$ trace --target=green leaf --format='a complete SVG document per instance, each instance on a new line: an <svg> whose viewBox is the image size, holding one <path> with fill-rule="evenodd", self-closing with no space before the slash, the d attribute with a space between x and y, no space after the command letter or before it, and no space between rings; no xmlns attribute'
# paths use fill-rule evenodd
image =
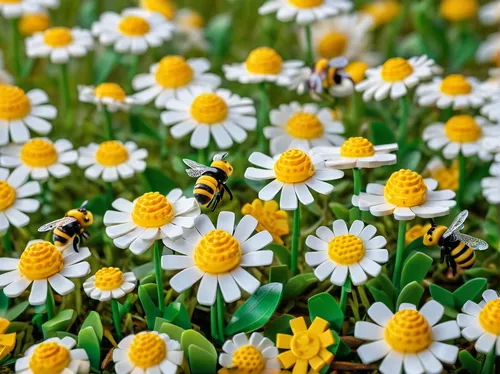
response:
<svg viewBox="0 0 500 374"><path fill-rule="evenodd" d="M83 329L87 327L92 327L94 330L98 339L99 339L99 342L102 342L103 334L103 328L100 316L97 312L93 311L91 311L86 319L82 325L81 329Z"/></svg>
<svg viewBox="0 0 500 374"><path fill-rule="evenodd" d="M77 316L75 311L71 309L68 309L61 311L52 319L46 322L42 325L42 329L44 340L55 336L57 331L69 331Z"/></svg>
<svg viewBox="0 0 500 374"><path fill-rule="evenodd" d="M308 300L308 304L309 314L312 322L317 316L329 322L332 328L337 331L341 330L344 320L344 315L342 311L333 296L325 292L316 295L312 297Z"/></svg>
<svg viewBox="0 0 500 374"><path fill-rule="evenodd" d="M96 58L93 71L94 71L94 82L97 84L103 83L107 78L115 66L119 61L120 55L116 53L112 49L108 49L103 53L99 53L97 58Z"/></svg>
<svg viewBox="0 0 500 374"><path fill-rule="evenodd" d="M192 374L214 373L216 372L217 360L216 356L214 357L208 352L206 350L195 345L191 345L187 350L188 358L190 369Z"/></svg>
<svg viewBox="0 0 500 374"><path fill-rule="evenodd" d="M401 278L401 288L403 288L408 284L414 281L420 284L424 279L430 268L433 262L432 258L425 254L420 252L418 252L410 258L404 263Z"/></svg>
<svg viewBox="0 0 500 374"><path fill-rule="evenodd" d="M283 299L286 300L293 299L297 297L303 293L305 289L319 281L313 273L306 273L304 274L300 274L293 277L285 284L283 292Z"/></svg>
<svg viewBox="0 0 500 374"><path fill-rule="evenodd" d="M141 135L147 137L153 138L161 141L161 137L158 132L151 128L147 122L139 114L133 113L129 115L130 127L132 131L135 135Z"/></svg>
<svg viewBox="0 0 500 374"><path fill-rule="evenodd" d="M232 25L232 19L231 14L227 13L225 14L220 14L212 18L208 24L205 29L205 35L206 39L210 41L211 48L210 49L210 55L215 56L225 56L229 48L233 34L231 29Z"/></svg>
<svg viewBox="0 0 500 374"><path fill-rule="evenodd" d="M396 310L398 310L400 305L403 303L409 303L414 305L418 307L419 304L424 292L424 287L415 281L407 284L402 290L397 300Z"/></svg>
<svg viewBox="0 0 500 374"><path fill-rule="evenodd" d="M465 350L461 350L458 356L460 362L467 373L472 374L479 374L482 366L480 361L474 358L469 352Z"/></svg>
<svg viewBox="0 0 500 374"><path fill-rule="evenodd" d="M278 244L270 244L264 249L268 250L272 250L275 256L282 265L285 265L289 267L291 263L291 258L290 251L285 247Z"/></svg>
<svg viewBox="0 0 500 374"><path fill-rule="evenodd" d="M278 333L285 334L293 334L289 324L290 321L296 317L288 314L284 314L269 323L266 327L264 331L264 336L268 338L276 344L276 337Z"/></svg>
<svg viewBox="0 0 500 374"><path fill-rule="evenodd" d="M386 292L382 289L379 288L379 284L373 280L370 281L366 283L366 287L368 290L372 295L375 300L375 301L384 303L390 310L394 312L394 309L393 298L389 297Z"/></svg>
<svg viewBox="0 0 500 374"><path fill-rule="evenodd" d="M195 346L204 350L211 356L216 360L217 358L217 353L215 348L212 343L203 336L198 332L194 330L190 329L191 330L186 330L182 333L180 342L184 352L187 352L190 346ZM190 355L187 357L191 359Z"/></svg>
<svg viewBox="0 0 500 374"><path fill-rule="evenodd" d="M7 311L4 315L3 318L8 319L6 320L12 321L16 320L19 316L25 312L25 310L29 307L29 303L28 301L25 301L21 302L9 309Z"/></svg>
<svg viewBox="0 0 500 374"><path fill-rule="evenodd" d="M269 282L272 283L276 282L279 283L283 284L283 285L287 283L289 276L288 266L286 265L281 265L279 266L272 266L270 269Z"/></svg>
<svg viewBox="0 0 500 374"><path fill-rule="evenodd" d="M0 317L4 317L5 313L6 313L9 306L10 300L4 293L2 288L2 290L0 290Z"/></svg>
<svg viewBox="0 0 500 374"><path fill-rule="evenodd" d="M161 316L161 311L156 307L157 299L157 289L156 284L147 284L143 285L140 285L138 289L138 293L141 304L146 314L146 319L149 329L153 329L156 318Z"/></svg>
<svg viewBox="0 0 500 374"><path fill-rule="evenodd" d="M88 202L87 207L94 215L101 216L103 217L111 203L105 195L100 195L93 198Z"/></svg>
<svg viewBox="0 0 500 374"><path fill-rule="evenodd" d="M464 304L469 300L477 302L481 300L482 293L486 290L487 286L487 279L483 278L476 278L469 281L456 290L453 295L455 301L455 305L457 310L461 310Z"/></svg>
<svg viewBox="0 0 500 374"><path fill-rule="evenodd" d="M98 0L91 0L83 3L80 7L78 13L78 22L81 27L88 29L90 29L92 25L97 19L97 15L98 11L97 2Z"/></svg>
<svg viewBox="0 0 500 374"><path fill-rule="evenodd" d="M394 135L394 131L388 127L385 123L376 122L372 122L370 125L370 131L372 143L375 145L378 145L392 143L396 143L396 139Z"/></svg>
<svg viewBox="0 0 500 374"><path fill-rule="evenodd" d="M151 191L157 191L161 193L166 194L173 189L178 187L174 181L173 181L160 170L155 168L147 167L143 173L144 176L149 183L150 187L151 187Z"/></svg>
<svg viewBox="0 0 500 374"><path fill-rule="evenodd" d="M341 340L340 336L338 335L336 331L332 330L331 330L333 334L334 338L335 341L333 345L327 348L329 351L333 353L336 357L341 358L345 358L350 355L351 351L351 348Z"/></svg>
<svg viewBox="0 0 500 374"><path fill-rule="evenodd" d="M93 328L90 326L80 330L78 334L78 342L77 344L78 348L84 349L87 353L92 368L99 370L100 368L100 342Z"/></svg>
<svg viewBox="0 0 500 374"><path fill-rule="evenodd" d="M251 332L260 328L266 324L273 315L279 305L283 289L283 285L280 283L270 283L261 287L239 308L235 312L225 329L225 332L227 336L233 335L239 332Z"/></svg>
<svg viewBox="0 0 500 374"><path fill-rule="evenodd" d="M158 328L157 328L155 322L155 331L157 331L161 333L166 333L170 338L180 342L181 341L181 337L183 333L185 330L180 327L167 322L162 322ZM157 318L157 322L159 320L164 320L160 318Z"/></svg>
<svg viewBox="0 0 500 374"><path fill-rule="evenodd" d="M399 160L398 165L399 168L407 169L412 170L419 170L418 167L422 157L422 155L421 151L417 150L412 150L407 153Z"/></svg>
<svg viewBox="0 0 500 374"><path fill-rule="evenodd" d="M494 276L499 272L496 270L490 269L482 267L478 267L465 270L464 274L465 273L468 277L472 278L476 278L480 277L487 278L493 276Z"/></svg>
<svg viewBox="0 0 500 374"><path fill-rule="evenodd" d="M435 284L430 284L429 289L432 298L444 306L455 309L455 302L454 298L453 293Z"/></svg>
<svg viewBox="0 0 500 374"><path fill-rule="evenodd" d="M329 203L329 206L335 216L335 218L345 220L343 221L348 221L349 219L349 209L341 204L336 202L333 202Z"/></svg>
<svg viewBox="0 0 500 374"><path fill-rule="evenodd" d="M188 311L182 303L178 302L173 302L169 304L164 313L164 318L170 322L184 329L191 329L191 323Z"/></svg>

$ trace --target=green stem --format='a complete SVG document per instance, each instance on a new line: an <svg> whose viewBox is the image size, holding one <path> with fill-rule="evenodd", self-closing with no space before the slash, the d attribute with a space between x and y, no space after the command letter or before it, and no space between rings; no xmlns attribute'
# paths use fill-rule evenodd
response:
<svg viewBox="0 0 500 374"><path fill-rule="evenodd" d="M112 114L105 108L103 108L103 112L105 121L106 134L107 140L112 140L114 139L113 135L112 122Z"/></svg>
<svg viewBox="0 0 500 374"><path fill-rule="evenodd" d="M136 76L138 68L139 62L139 56L137 55L131 55L131 65L128 76L129 87L132 92L132 81L135 76Z"/></svg>
<svg viewBox="0 0 500 374"><path fill-rule="evenodd" d="M163 247L163 244L161 240L156 240L154 246L154 263L156 282L157 286L158 300L158 306L162 316L165 308L163 292L162 276L161 259Z"/></svg>
<svg viewBox="0 0 500 374"><path fill-rule="evenodd" d="M71 115L71 99L69 85L68 68L68 64L60 64L61 70L60 75L61 73L60 82L60 89L62 93L63 103L63 107L66 114L65 118L66 124L66 128L70 133L73 127Z"/></svg>
<svg viewBox="0 0 500 374"><path fill-rule="evenodd" d="M403 262L403 254L405 247L406 223L406 221L399 221L398 236L397 244L396 261L392 281L393 284L396 289L396 297L399 295L401 274Z"/></svg>
<svg viewBox="0 0 500 374"><path fill-rule="evenodd" d="M258 139L258 150L264 153L267 153L267 148L268 143L264 135L263 130L266 125L268 121L268 95L266 82L261 82L259 86L260 98L260 103L258 117L257 133Z"/></svg>
<svg viewBox="0 0 500 374"><path fill-rule="evenodd" d="M206 156L207 150L205 149L199 149L197 150L197 154L198 162L201 164L206 165L207 161L207 154Z"/></svg>
<svg viewBox="0 0 500 374"><path fill-rule="evenodd" d="M344 284L341 289L340 306L341 309L345 317L347 303L348 299L348 294L350 293L351 285L351 281L349 276L348 276L345 283Z"/></svg>
<svg viewBox="0 0 500 374"><path fill-rule="evenodd" d="M293 226L291 256L291 271L293 275L297 274L298 268L298 253L300 238L300 206L295 209L293 219Z"/></svg>
<svg viewBox="0 0 500 374"><path fill-rule="evenodd" d="M465 187L466 171L466 162L465 157L461 151L459 154L459 184L457 196L457 204L459 208L463 208L463 200Z"/></svg>
<svg viewBox="0 0 500 374"><path fill-rule="evenodd" d="M113 201L114 196L113 191L112 182L105 182L106 190L106 196L109 203L110 205Z"/></svg>
<svg viewBox="0 0 500 374"><path fill-rule="evenodd" d="M481 374L493 374L494 372L494 368L496 356L496 350L495 343L491 350L486 356L486 358L481 371Z"/></svg>
<svg viewBox="0 0 500 374"><path fill-rule="evenodd" d="M361 173L359 168L353 168L352 171L353 171L354 191L354 196L358 197L358 199L361 192ZM354 207L352 217L351 217L353 221L356 220L360 220L361 218L361 212L359 208L360 207Z"/></svg>
<svg viewBox="0 0 500 374"><path fill-rule="evenodd" d="M5 254L9 256L13 252L12 239L12 237L11 239L13 227L14 226L10 225L9 226L3 237L3 241L4 253Z"/></svg>
<svg viewBox="0 0 500 374"><path fill-rule="evenodd" d="M225 339L224 334L225 323L224 316L224 302L222 293L220 287L218 287L217 290L216 300L217 306L217 319L218 335L219 341L223 344Z"/></svg>
<svg viewBox="0 0 500 374"><path fill-rule="evenodd" d="M160 126L161 130L160 143L161 141L160 148L160 152L161 160L165 160L167 158L168 154L167 142L168 138L168 130L167 126Z"/></svg>
<svg viewBox="0 0 500 374"><path fill-rule="evenodd" d="M45 306L46 311L48 319L50 321L53 317L54 319L55 311L54 313L55 307L55 303L52 288L48 284L47 291L47 296Z"/></svg>
<svg viewBox="0 0 500 374"><path fill-rule="evenodd" d="M400 120L398 138L398 142L401 144L407 141L407 133L408 131L407 126L409 111L409 104L407 95L406 95L402 97L401 97L400 101L401 105L401 116Z"/></svg>
<svg viewBox="0 0 500 374"><path fill-rule="evenodd" d="M211 335L213 341L219 341L218 337L217 318L217 303L215 303L215 304L211 306L210 313Z"/></svg>
<svg viewBox="0 0 500 374"><path fill-rule="evenodd" d="M20 36L18 26L18 18L13 18L9 20L10 29L11 35L12 51L13 67L17 82L20 78L21 72L21 53Z"/></svg>
<svg viewBox="0 0 500 374"><path fill-rule="evenodd" d="M118 301L116 300L117 299L111 298L111 304L113 323L115 328L116 334L116 336L120 339L122 339L121 324L119 309Z"/></svg>
<svg viewBox="0 0 500 374"><path fill-rule="evenodd" d="M311 26L312 25L309 24L305 25L306 41L306 54L305 61L307 65L311 65L313 62L312 43L312 37Z"/></svg>

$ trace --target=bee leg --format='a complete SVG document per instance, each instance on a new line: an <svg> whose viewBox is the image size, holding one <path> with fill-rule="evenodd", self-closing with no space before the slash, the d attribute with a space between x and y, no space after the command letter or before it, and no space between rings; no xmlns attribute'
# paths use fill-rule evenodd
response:
<svg viewBox="0 0 500 374"><path fill-rule="evenodd" d="M230 197L230 200L233 200L233 195L231 191L228 186L227 187L224 183L223 185L223 189L227 191Z"/></svg>
<svg viewBox="0 0 500 374"><path fill-rule="evenodd" d="M440 263L443 263L445 258L445 252L444 247L441 247L440 258Z"/></svg>
<svg viewBox="0 0 500 374"><path fill-rule="evenodd" d="M453 276L456 276L457 272L457 265L455 261L452 261L451 263L452 273L453 271Z"/></svg>
<svg viewBox="0 0 500 374"><path fill-rule="evenodd" d="M218 193L214 198L214 202L213 206L211 210L212 212L215 211L216 208L220 201L220 196Z"/></svg>
<svg viewBox="0 0 500 374"><path fill-rule="evenodd" d="M74 250L78 253L79 252L79 248L80 236L77 235L73 240L73 241L72 245Z"/></svg>
<svg viewBox="0 0 500 374"><path fill-rule="evenodd" d="M86 231L85 230L82 234L83 239L89 239L90 237L90 233L89 233Z"/></svg>

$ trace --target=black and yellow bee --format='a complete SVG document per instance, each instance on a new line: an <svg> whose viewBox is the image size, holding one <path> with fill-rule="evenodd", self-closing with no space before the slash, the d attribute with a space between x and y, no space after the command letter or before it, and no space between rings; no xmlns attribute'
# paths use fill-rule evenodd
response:
<svg viewBox="0 0 500 374"><path fill-rule="evenodd" d="M464 228L464 223L468 215L468 211L464 210L457 216L449 227L438 225L433 221L431 227L425 236L423 241L426 246L438 245L441 249L441 264L446 259L448 267L452 269L454 276L457 271L457 266L463 269L470 269L474 264L476 259L475 250L486 250L489 244L483 240L458 232Z"/></svg>
<svg viewBox="0 0 500 374"><path fill-rule="evenodd" d="M89 226L93 224L93 214L85 208L87 201L86 201L78 208L72 209L66 213L65 217L46 224L42 226L37 230L40 232L45 232L53 230L53 241L55 246L61 251L67 248L71 244L76 252L78 252L79 244L83 239L87 239L90 235L86 230Z"/></svg>
<svg viewBox="0 0 500 374"><path fill-rule="evenodd" d="M226 183L229 177L233 172L233 168L231 164L224 159L229 155L225 152L214 155L213 161L209 167L188 159L183 160L185 164L190 167L185 172L191 177L198 178L194 187L194 196L200 205L205 206L208 208L213 204L211 210L214 211L219 203L222 199L225 191L227 191L232 201L233 196Z"/></svg>
<svg viewBox="0 0 500 374"><path fill-rule="evenodd" d="M345 96L351 93L354 86L352 78L346 73L344 69L348 64L347 58L343 57L338 57L330 60L323 58L315 62L311 68L311 74L305 83L306 89L313 93L318 95L325 92L337 97Z"/></svg>

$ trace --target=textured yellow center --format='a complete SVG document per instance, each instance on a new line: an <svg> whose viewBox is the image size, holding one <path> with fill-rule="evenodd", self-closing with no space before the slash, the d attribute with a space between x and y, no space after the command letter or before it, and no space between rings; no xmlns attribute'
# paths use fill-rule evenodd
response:
<svg viewBox="0 0 500 374"><path fill-rule="evenodd" d="M292 149L282 153L274 165L274 171L278 180L285 183L299 183L305 181L314 175L315 169L311 159L305 152L297 149Z"/></svg>
<svg viewBox="0 0 500 374"><path fill-rule="evenodd" d="M364 7L362 10L363 13L366 13L372 16L376 26L382 25L388 23L397 16L400 12L401 6L397 0L380 0L382 1L377 1Z"/></svg>
<svg viewBox="0 0 500 374"><path fill-rule="evenodd" d="M454 191L458 191L459 179L459 172L458 163L455 159L450 168L444 167L431 171L431 177L437 181L438 181L439 189L443 190L446 189L450 189Z"/></svg>
<svg viewBox="0 0 500 374"><path fill-rule="evenodd" d="M196 266L205 272L213 274L226 273L237 267L241 261L242 253L239 242L230 234L222 230L212 230L204 235L195 248L194 259Z"/></svg>
<svg viewBox="0 0 500 374"><path fill-rule="evenodd" d="M361 61L355 61L346 66L344 70L352 79L355 84L359 83L363 80L365 76L365 72L368 68L367 64Z"/></svg>
<svg viewBox="0 0 500 374"><path fill-rule="evenodd" d="M173 4L171 0L141 0L141 7L149 11L156 12L162 14L166 19L171 20L175 17L176 9L175 5Z"/></svg>
<svg viewBox="0 0 500 374"><path fill-rule="evenodd" d="M143 36L150 31L150 26L147 20L143 18L138 16L131 15L123 18L120 22L118 27L120 32L125 35L130 36Z"/></svg>
<svg viewBox="0 0 500 374"><path fill-rule="evenodd" d="M28 97L22 89L16 86L0 84L0 119L5 120L15 120L20 119L26 117L30 113L31 109L31 105Z"/></svg>
<svg viewBox="0 0 500 374"><path fill-rule="evenodd" d="M304 360L308 360L318 355L321 348L321 343L317 334L313 333L309 331L300 331L293 335L291 343L291 349L293 353L298 359Z"/></svg>
<svg viewBox="0 0 500 374"><path fill-rule="evenodd" d="M129 349L129 358L132 364L143 369L158 365L164 360L167 355L167 350L166 345L162 338L156 334L152 333L142 333L135 336Z"/></svg>
<svg viewBox="0 0 500 374"><path fill-rule="evenodd" d="M292 115L286 124L286 130L288 134L295 138L306 139L314 139L319 138L323 135L324 129L322 123L317 116L310 113L299 112Z"/></svg>
<svg viewBox="0 0 500 374"><path fill-rule="evenodd" d="M265 360L261 353L258 349L251 345L245 345L235 350L233 354L232 363L234 368L237 368L239 373L252 374L259 374L264 370L265 366Z"/></svg>
<svg viewBox="0 0 500 374"><path fill-rule="evenodd" d="M104 141L99 147L97 151L95 156L98 163L104 166L110 167L119 165L123 163L128 160L129 156L128 151L124 145L117 141Z"/></svg>
<svg viewBox="0 0 500 374"><path fill-rule="evenodd" d="M115 289L119 287L123 284L124 280L123 272L119 268L113 267L107 267L101 269L95 273L95 280L94 282L96 287L101 290L111 290Z"/></svg>
<svg viewBox="0 0 500 374"><path fill-rule="evenodd" d="M73 38L71 33L71 29L64 27L55 27L47 29L44 33L44 40L45 44L55 48L60 47L64 47L68 45L72 42Z"/></svg>
<svg viewBox="0 0 500 374"><path fill-rule="evenodd" d="M427 188L421 175L413 171L402 169L392 174L384 188L384 194L385 198L388 202L401 207L411 207L423 204L427 199Z"/></svg>
<svg viewBox="0 0 500 374"><path fill-rule="evenodd" d="M500 336L500 299L494 299L496 300L489 301L483 309L479 314L479 321L484 330L488 332L497 336Z"/></svg>
<svg viewBox="0 0 500 374"><path fill-rule="evenodd" d="M159 227L171 222L174 216L174 210L173 206L164 195L158 192L149 192L144 194L136 200L132 213L133 221L139 226L148 228Z"/></svg>
<svg viewBox="0 0 500 374"><path fill-rule="evenodd" d="M482 129L477 123L472 116L468 115L458 115L451 118L446 122L445 127L445 132L448 138L453 141L462 143L475 142L481 137L482 133Z"/></svg>
<svg viewBox="0 0 500 374"><path fill-rule="evenodd" d="M323 4L324 0L288 0L288 2L296 7L301 8L307 8L316 7L322 4Z"/></svg>
<svg viewBox="0 0 500 374"><path fill-rule="evenodd" d="M384 334L386 342L390 345L393 350L402 353L418 353L424 350L430 346L432 342L432 330L426 319L417 311L413 310L403 310L396 313L387 324Z"/></svg>
<svg viewBox="0 0 500 374"><path fill-rule="evenodd" d="M50 20L48 15L44 13L29 13L23 15L20 20L18 26L20 31L22 35L28 36L33 35L34 33L46 31L50 24Z"/></svg>
<svg viewBox="0 0 500 374"><path fill-rule="evenodd" d="M283 61L282 57L273 49L268 47L261 47L253 50L248 56L246 62L246 69L251 73L257 74L276 75L280 73L282 69L282 65Z"/></svg>
<svg viewBox="0 0 500 374"><path fill-rule="evenodd" d="M16 198L16 193L14 188L9 184L5 181L0 181L0 211L3 211L9 208L15 202Z"/></svg>
<svg viewBox="0 0 500 374"><path fill-rule="evenodd" d="M55 374L60 373L69 365L71 360L70 353L66 347L60 345L55 342L51 342L47 343L40 343L35 349L30 359L29 367L34 374Z"/></svg>
<svg viewBox="0 0 500 374"><path fill-rule="evenodd" d="M156 74L156 79L157 83L166 88L174 88L183 87L193 80L193 70L182 56L166 56L160 60Z"/></svg>
<svg viewBox="0 0 500 374"><path fill-rule="evenodd" d="M363 242L360 238L355 235L351 234L346 234L344 235L336 236L333 240L329 242L328 247L328 253L331 260L338 264L343 265L349 265L357 263L361 260L364 256L365 251Z"/></svg>
<svg viewBox="0 0 500 374"><path fill-rule="evenodd" d="M361 137L351 137L342 144L340 152L342 157L349 157L353 158L374 156L375 152L373 144L365 138Z"/></svg>
<svg viewBox="0 0 500 374"><path fill-rule="evenodd" d="M59 250L51 243L47 241L38 241L29 245L22 253L18 267L21 274L30 280L37 280L46 279L59 272L63 269L64 265L63 262L63 258Z"/></svg>
<svg viewBox="0 0 500 374"><path fill-rule="evenodd" d="M95 88L94 93L96 97L100 99L107 98L111 98L117 101L123 102L126 98L126 94L122 87L115 83L101 83Z"/></svg>
<svg viewBox="0 0 500 374"><path fill-rule="evenodd" d="M345 34L331 31L324 35L320 40L318 46L318 53L321 57L329 59L343 55L346 49L348 44L348 40Z"/></svg>
<svg viewBox="0 0 500 374"><path fill-rule="evenodd" d="M228 107L225 101L221 97L216 94L210 93L206 93L198 96L193 102L190 109L192 117L197 121L202 124L210 124L219 123L226 119L228 111Z"/></svg>
<svg viewBox="0 0 500 374"><path fill-rule="evenodd" d="M443 79L441 83L440 90L442 93L453 96L469 94L472 90L472 86L463 75L457 74L452 74Z"/></svg>
<svg viewBox="0 0 500 374"><path fill-rule="evenodd" d="M455 22L467 20L475 17L478 11L479 4L478 4L477 0L442 0L440 6L440 12L443 17L444 18L450 21Z"/></svg>
<svg viewBox="0 0 500 374"><path fill-rule="evenodd" d="M21 159L24 164L31 167L47 167L52 165L56 163L58 158L57 150L52 143L46 140L42 139L33 139L24 144L21 150Z"/></svg>
<svg viewBox="0 0 500 374"><path fill-rule="evenodd" d="M191 28L200 29L204 27L205 23L205 21L203 17L198 12L192 11L191 10L190 14L184 17L180 20L180 24L189 28Z"/></svg>
<svg viewBox="0 0 500 374"><path fill-rule="evenodd" d="M407 77L412 74L413 68L411 64L406 60L402 58L396 57L388 60L383 64L381 74L383 80L387 82L396 82L404 80Z"/></svg>

